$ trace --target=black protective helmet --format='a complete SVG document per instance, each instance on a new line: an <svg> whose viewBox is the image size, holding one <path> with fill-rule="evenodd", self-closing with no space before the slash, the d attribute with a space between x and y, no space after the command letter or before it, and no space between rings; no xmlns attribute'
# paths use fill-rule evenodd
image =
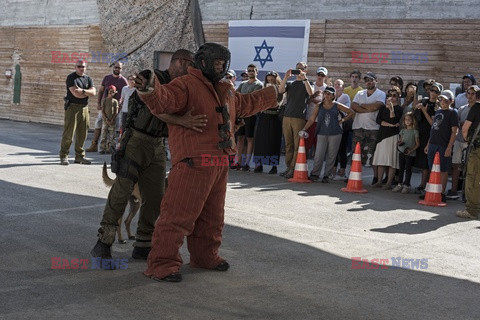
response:
<svg viewBox="0 0 480 320"><path fill-rule="evenodd" d="M194 61L195 67L201 70L204 76L214 83L215 83L221 80L229 69L230 63L230 51L225 47L219 44L215 43L205 43L199 48L195 54ZM215 60L225 60L225 65L221 73L216 73L214 68L214 64Z"/></svg>

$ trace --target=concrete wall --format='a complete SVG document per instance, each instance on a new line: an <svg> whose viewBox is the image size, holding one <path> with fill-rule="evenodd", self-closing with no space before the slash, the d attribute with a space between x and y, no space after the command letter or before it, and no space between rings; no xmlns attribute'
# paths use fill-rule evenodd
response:
<svg viewBox="0 0 480 320"><path fill-rule="evenodd" d="M93 0L78 0L74 1L56 0L2 0L1 3L2 16L0 20L0 27L11 26L34 26L77 25L86 25L99 24L99 18L97 6L97 1Z"/></svg>
<svg viewBox="0 0 480 320"><path fill-rule="evenodd" d="M398 1L394 0L366 1L328 0L287 0L252 0L248 1L228 0L215 1L207 0L199 0L203 21L235 20L290 19L310 19L314 20L329 19L333 20L368 19L411 19L478 19L478 0L423 1L417 0Z"/></svg>
<svg viewBox="0 0 480 320"><path fill-rule="evenodd" d="M252 0L248 1L228 0L199 0L200 10L204 21L263 19L310 19L314 20L329 19L337 20L354 19L405 19L478 19L478 0L448 0L431 1L409 0L405 1L387 0L354 3L346 0L300 0L296 1L288 0ZM1 26L35 26L58 25L87 25L100 23L97 5L97 1L91 0L66 1L62 0L3 0ZM105 4L105 0L97 0L101 4Z"/></svg>

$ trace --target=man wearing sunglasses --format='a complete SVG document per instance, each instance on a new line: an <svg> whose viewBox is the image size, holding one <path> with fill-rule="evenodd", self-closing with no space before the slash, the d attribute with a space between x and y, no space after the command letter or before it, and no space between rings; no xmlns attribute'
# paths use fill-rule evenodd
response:
<svg viewBox="0 0 480 320"><path fill-rule="evenodd" d="M230 69L231 70L228 70L225 76L225 80L229 81L235 88L236 74L236 72L234 70Z"/></svg>
<svg viewBox="0 0 480 320"><path fill-rule="evenodd" d="M128 81L121 73L124 65L120 62L116 62L113 67L112 74L106 75L102 81L101 85L98 91L97 110L99 110L95 123L95 127L94 136L91 143L90 147L85 151L90 152L98 152L98 141L100 137L102 126L102 104L109 91L104 89L112 85L117 88L117 92L113 97L118 101L120 101L123 87L128 86Z"/></svg>
<svg viewBox="0 0 480 320"><path fill-rule="evenodd" d="M352 150L355 150L356 143L360 142L362 153L361 157L363 166L364 165L372 166L373 168L374 177L372 181L372 185L378 182L378 167L371 164L375 151L377 140L377 136L380 126L376 121L378 110L385 104L386 94L377 88L377 76L372 72L367 72L364 77L366 89L359 91L355 96L352 103L352 109L357 113L355 116L352 127L353 131L352 146Z"/></svg>
<svg viewBox="0 0 480 320"><path fill-rule="evenodd" d="M65 98L65 108L64 129L62 137L60 152L60 165L69 165L68 156L73 137L75 134L75 163L84 164L90 164L91 162L85 158L84 144L87 136L89 120L88 102L90 97L94 96L96 92L93 81L89 76L85 74L86 68L86 61L80 60L75 63L75 72L69 74L66 80L67 94Z"/></svg>

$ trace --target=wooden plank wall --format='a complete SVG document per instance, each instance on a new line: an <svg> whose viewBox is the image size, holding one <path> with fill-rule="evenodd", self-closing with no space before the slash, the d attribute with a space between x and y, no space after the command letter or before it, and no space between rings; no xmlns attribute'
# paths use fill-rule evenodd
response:
<svg viewBox="0 0 480 320"><path fill-rule="evenodd" d="M409 81L417 81L432 77L448 87L450 83L460 83L462 76L469 72L480 78L480 56L477 51L480 46L480 39L474 30L478 30L480 26L480 20L456 20L312 20L310 33L308 58L309 70L308 74L311 79L315 79L316 67L325 66L329 71L330 80L341 78L348 82L349 73L354 69L358 69L363 73L370 71L375 72L379 79L379 88L384 89L388 88L389 79L393 76L402 76L405 84ZM203 21L206 41L218 42L224 45L228 45L228 21ZM352 57L352 51L357 53Z"/></svg>
<svg viewBox="0 0 480 320"><path fill-rule="evenodd" d="M471 73L480 78L480 56L478 52L480 41L474 30L479 30L480 20L343 20L312 20L309 43L308 61L310 78L315 80L315 71L318 66L328 67L330 79L342 78L348 82L349 71L359 69L362 73L373 71L379 76L379 88L387 89L389 78L395 75L401 76L405 82L433 78L447 86L451 83L460 83L464 74ZM95 51L106 52L99 26L62 26L60 27L8 27L0 28L0 118L56 124L63 124L63 98L65 94L65 80L67 75L74 70L73 63L52 63L51 51L74 52L90 52ZM206 41L228 45L228 21L204 21L203 25ZM6 69L14 70L16 60L20 63L22 75L22 91L20 104L13 104L13 80L6 80L4 74ZM105 75L111 73L111 68L105 63L89 63L87 73L93 78L97 89ZM392 52L405 53L405 61L393 63ZM408 54L425 53L428 61L414 61ZM92 127L97 113L94 100L90 105ZM355 63L352 52L362 53ZM384 59L373 53L389 54Z"/></svg>
<svg viewBox="0 0 480 320"><path fill-rule="evenodd" d="M13 78L8 82L2 74L0 90L0 118L4 118L21 121L27 121L56 124L63 124L64 111L63 106L63 98L66 93L65 81L68 74L74 71L74 62L52 63L52 51L59 51L70 55L74 52L81 52L90 53L94 51L106 52L98 26L63 26L57 27L0 28L0 70L3 75L4 70L10 68L14 70L16 62L20 64L22 76L21 97L21 104L13 104ZM107 74L112 72L107 63L87 63L87 74L93 78L95 86L99 87L103 78ZM94 121L97 114L96 105L96 97L90 103L91 126L93 127ZM91 54L87 60L91 61Z"/></svg>

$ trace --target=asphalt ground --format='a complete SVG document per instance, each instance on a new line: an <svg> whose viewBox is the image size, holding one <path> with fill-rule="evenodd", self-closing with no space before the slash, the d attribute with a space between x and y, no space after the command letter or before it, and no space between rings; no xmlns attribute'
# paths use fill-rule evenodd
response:
<svg viewBox="0 0 480 320"><path fill-rule="evenodd" d="M94 267L89 252L94 244L108 190L102 183L101 173L103 162L110 160L108 155L92 154L93 164L60 166L58 155L62 128L58 126L0 120L0 319L136 319L471 319L478 319L480 308L479 242L480 222L457 218L454 211L465 208L461 201L448 201L445 208L429 207L418 205L418 194L399 194L370 187L371 169L364 169L363 176L367 194L353 194L340 191L345 182L298 184L287 182L283 177L230 170L226 204L224 237L220 253L232 266L226 273L190 268L187 263L182 267L183 281L179 283L156 282L142 275L147 263L131 259L132 242L113 245L114 258L123 259L125 268L118 270L102 270ZM352 257L383 260L388 269L356 269ZM71 264L73 259L88 259L84 269L57 269L52 266ZM188 253L184 245L181 250L184 261L188 263ZM419 175L414 173L413 186L418 185ZM51 262L59 258L63 260L61 264ZM392 268L399 261L402 268Z"/></svg>

